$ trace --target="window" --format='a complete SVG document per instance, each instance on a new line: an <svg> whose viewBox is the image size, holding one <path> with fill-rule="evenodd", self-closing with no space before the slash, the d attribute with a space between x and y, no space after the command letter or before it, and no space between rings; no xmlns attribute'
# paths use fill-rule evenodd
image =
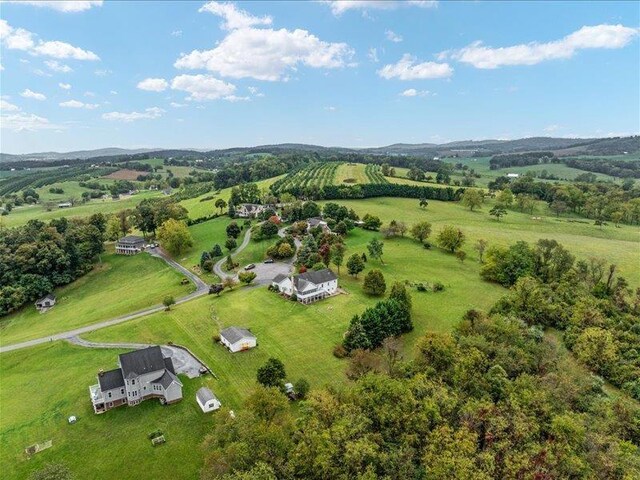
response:
<svg viewBox="0 0 640 480"><path fill-rule="evenodd" d="M132 379L131 384L134 385L135 385L135 379Z"/></svg>
<svg viewBox="0 0 640 480"><path fill-rule="evenodd" d="M125 392L124 388L121 389L121 394L124 394Z"/></svg>
<svg viewBox="0 0 640 480"><path fill-rule="evenodd" d="M108 392L108 397L111 398L112 396L112 392Z"/></svg>

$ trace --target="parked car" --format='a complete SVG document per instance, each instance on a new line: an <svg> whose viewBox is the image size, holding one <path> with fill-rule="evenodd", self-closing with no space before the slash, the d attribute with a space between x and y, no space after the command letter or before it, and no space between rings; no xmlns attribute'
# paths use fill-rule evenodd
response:
<svg viewBox="0 0 640 480"><path fill-rule="evenodd" d="M267 258L267 259L263 261L265 262L263 263L268 264L274 263L274 259L270 258Z"/></svg>
<svg viewBox="0 0 640 480"><path fill-rule="evenodd" d="M244 270L250 270L255 268L255 264L251 263L253 264L249 264L244 267Z"/></svg>

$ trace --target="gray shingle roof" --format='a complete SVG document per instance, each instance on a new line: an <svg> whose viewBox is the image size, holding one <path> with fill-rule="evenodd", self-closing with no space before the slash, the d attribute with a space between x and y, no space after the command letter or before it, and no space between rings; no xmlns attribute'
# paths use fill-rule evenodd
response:
<svg viewBox="0 0 640 480"><path fill-rule="evenodd" d="M280 283L284 280L288 278L289 276L285 274L278 274L273 278L273 282Z"/></svg>
<svg viewBox="0 0 640 480"><path fill-rule="evenodd" d="M325 221L321 218L319 217L312 217L307 220L307 222L310 227L314 227L318 225L322 222L324 222Z"/></svg>
<svg viewBox="0 0 640 480"><path fill-rule="evenodd" d="M163 370L167 367L159 345L146 348L119 355L120 366L124 377L129 378L147 373Z"/></svg>
<svg viewBox="0 0 640 480"><path fill-rule="evenodd" d="M176 382L181 385L183 385L181 383L176 376L169 371L165 370L164 374L158 379L152 382L153 383L159 384L163 386L164 389L168 388L171 383L175 381Z"/></svg>
<svg viewBox="0 0 640 480"><path fill-rule="evenodd" d="M144 243L144 238L139 236L138 236L128 235L130 236L126 236L119 239L118 242L119 243L133 244Z"/></svg>
<svg viewBox="0 0 640 480"><path fill-rule="evenodd" d="M47 294L47 295L37 300L36 304L44 303L46 301L54 301L54 303L56 299L55 295L51 294Z"/></svg>
<svg viewBox="0 0 640 480"><path fill-rule="evenodd" d="M100 386L101 391L106 391L117 388L123 387L125 384L122 372L122 370L118 368L104 372L98 375L98 379Z"/></svg>
<svg viewBox="0 0 640 480"><path fill-rule="evenodd" d="M203 387L198 390L196 394L196 398L203 404L211 400L217 400L217 398L213 392L209 389L205 387Z"/></svg>
<svg viewBox="0 0 640 480"><path fill-rule="evenodd" d="M256 338L249 330L239 327L232 326L225 329L220 332L221 337L224 337L229 343L233 344L240 340L244 338Z"/></svg>
<svg viewBox="0 0 640 480"><path fill-rule="evenodd" d="M326 282L334 280L338 278L334 272L327 268L322 270L314 271L312 270L298 275L293 279L302 280L312 283L317 285Z"/></svg>

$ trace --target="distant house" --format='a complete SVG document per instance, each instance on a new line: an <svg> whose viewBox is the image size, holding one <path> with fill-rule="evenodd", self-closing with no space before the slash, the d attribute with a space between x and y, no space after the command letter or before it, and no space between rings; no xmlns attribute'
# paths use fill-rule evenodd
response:
<svg viewBox="0 0 640 480"><path fill-rule="evenodd" d="M129 255L133 255L141 252L144 248L145 243L144 238L137 236L125 236L117 241L116 245L115 250L117 254Z"/></svg>
<svg viewBox="0 0 640 480"><path fill-rule="evenodd" d="M324 269L317 271L310 271L294 276L279 275L274 278L271 285L279 290L278 291L289 297L295 294L297 301L305 304L309 304L335 294L338 288L338 278L332 270L328 269Z"/></svg>
<svg viewBox="0 0 640 480"><path fill-rule="evenodd" d="M149 186L149 190L153 191L157 191L158 189L158 185L153 184Z"/></svg>
<svg viewBox="0 0 640 480"><path fill-rule="evenodd" d="M211 390L205 387L201 387L196 393L196 400L198 404L204 413L207 413L218 409L221 407L221 403Z"/></svg>
<svg viewBox="0 0 640 480"><path fill-rule="evenodd" d="M307 231L309 231L314 228L319 227L321 228L324 233L331 233L331 231L326 221L319 217L314 217L307 219Z"/></svg>
<svg viewBox="0 0 640 480"><path fill-rule="evenodd" d="M56 301L56 297L52 294L48 294L35 302L35 305L38 310L42 312L47 310L55 305Z"/></svg>
<svg viewBox="0 0 640 480"><path fill-rule="evenodd" d="M242 328L233 326L225 329L220 332L220 342L224 345L232 352L236 352L250 349L257 346L257 339L249 330Z"/></svg>
<svg viewBox="0 0 640 480"><path fill-rule="evenodd" d="M235 208L236 213L239 217L248 218L255 218L266 209L266 206L257 204L246 203L240 204Z"/></svg>
<svg viewBox="0 0 640 480"><path fill-rule="evenodd" d="M70 202L62 202L58 204L58 208L68 208L72 207L72 203Z"/></svg>
<svg viewBox="0 0 640 480"><path fill-rule="evenodd" d="M506 177L507 176L509 178L519 178L519 174L517 173L507 173Z"/></svg>
<svg viewBox="0 0 640 480"><path fill-rule="evenodd" d="M172 359L164 357L159 345L119 355L119 368L99 373L97 377L99 383L90 387L90 396L95 413L99 414L121 405L134 406L145 400L152 398L158 398L161 404L171 404L182 400L182 384L176 375Z"/></svg>

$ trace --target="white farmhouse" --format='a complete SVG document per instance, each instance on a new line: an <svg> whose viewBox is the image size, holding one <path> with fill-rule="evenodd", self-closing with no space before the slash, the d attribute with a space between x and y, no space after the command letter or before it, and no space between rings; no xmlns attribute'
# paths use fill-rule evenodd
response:
<svg viewBox="0 0 640 480"><path fill-rule="evenodd" d="M283 275L279 275L274 278L272 282L272 286L278 289L279 292L289 297L295 294L297 301L305 304L309 304L335 294L338 288L338 277L329 268L316 271L310 271L291 277Z"/></svg>
<svg viewBox="0 0 640 480"><path fill-rule="evenodd" d="M219 409L221 407L221 403L211 390L205 387L201 387L196 393L196 399L198 404L203 412L206 413Z"/></svg>
<svg viewBox="0 0 640 480"><path fill-rule="evenodd" d="M233 353L250 349L257 346L257 339L249 330L242 328L233 326L225 329L220 332L220 342L228 348Z"/></svg>
<svg viewBox="0 0 640 480"><path fill-rule="evenodd" d="M237 216L245 218L255 218L266 209L266 206L257 204L252 204L246 203L244 204L240 204L236 207L235 211Z"/></svg>

